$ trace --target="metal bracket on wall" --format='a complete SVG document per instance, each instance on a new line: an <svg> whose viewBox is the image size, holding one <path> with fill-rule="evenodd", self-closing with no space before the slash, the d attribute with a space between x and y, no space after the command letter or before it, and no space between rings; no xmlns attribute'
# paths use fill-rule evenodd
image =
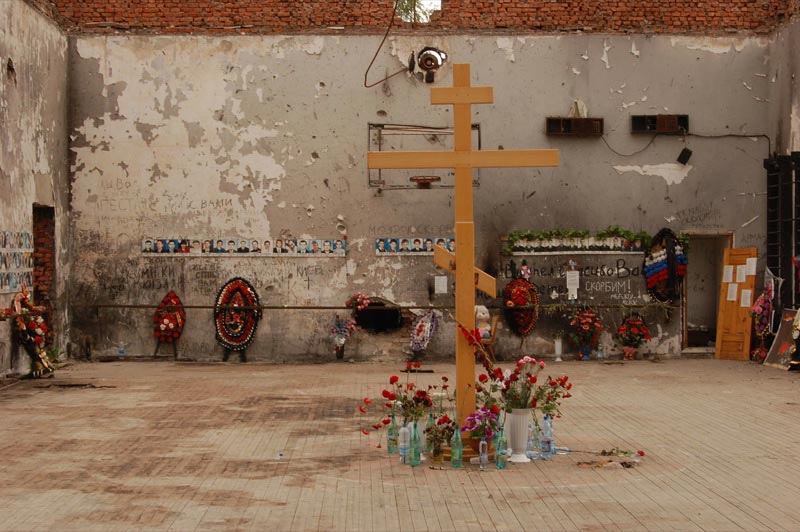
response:
<svg viewBox="0 0 800 532"><path fill-rule="evenodd" d="M401 150L406 151L410 148L421 147L420 139L430 144L438 143L445 147L446 138L453 138L453 127L436 127L405 124L382 124L368 123L368 139L369 151L388 151ZM432 174L428 171L422 171L368 169L368 188L377 188L379 192L385 190L449 189L454 189L453 181L454 171L445 171L439 170L437 175ZM471 127L473 135L473 143L478 150L482 149L482 144L480 124L473 123ZM480 170L476 170L473 180L473 187L480 188ZM419 180L429 181L426 186L419 186ZM431 180L437 176L438 180ZM408 146L404 142L413 145Z"/></svg>

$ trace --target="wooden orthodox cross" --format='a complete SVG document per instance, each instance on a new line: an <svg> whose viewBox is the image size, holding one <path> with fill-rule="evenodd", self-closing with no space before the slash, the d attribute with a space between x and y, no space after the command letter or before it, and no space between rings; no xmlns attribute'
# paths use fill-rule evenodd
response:
<svg viewBox="0 0 800 532"><path fill-rule="evenodd" d="M452 253L437 245L435 249L434 260L436 265L456 275L456 369L457 413L459 425L463 426L466 417L475 410L475 366L474 350L466 336L459 331L460 326L469 331L475 330L475 288L492 297L496 297L496 279L475 268L473 197L473 168L543 167L559 165L558 150L488 150L472 151L471 132L471 104L493 104L493 87L472 87L470 83L470 64L453 64L453 88L431 88L431 104L450 104L454 106L454 152L368 152L368 165L369 169L455 168L455 227L456 253Z"/></svg>

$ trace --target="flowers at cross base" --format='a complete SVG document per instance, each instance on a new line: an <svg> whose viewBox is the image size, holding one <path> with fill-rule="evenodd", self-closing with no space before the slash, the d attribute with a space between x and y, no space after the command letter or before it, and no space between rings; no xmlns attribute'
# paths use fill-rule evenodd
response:
<svg viewBox="0 0 800 532"><path fill-rule="evenodd" d="M637 348L646 341L651 340L651 336L648 329L641 316L636 313L632 313L624 319L614 335L614 339L624 347Z"/></svg>
<svg viewBox="0 0 800 532"><path fill-rule="evenodd" d="M480 440L484 438L489 442L499 430L499 409L495 404L495 409L488 407L481 407L475 412L466 416L465 423L460 429L462 433L471 432L473 439Z"/></svg>
<svg viewBox="0 0 800 532"><path fill-rule="evenodd" d="M571 398L572 385L567 375L554 378L550 376L542 378L540 374L546 367L545 361L538 361L532 357L526 356L516 362L514 369L503 371L500 367L487 368L487 372L479 375L476 384L476 403L498 415L503 411L531 408L534 414L534 422L538 423L535 412L554 417L561 417L560 407L563 399Z"/></svg>
<svg viewBox="0 0 800 532"><path fill-rule="evenodd" d="M439 418L444 413L444 401L451 401L449 393L449 379L445 376L441 377L442 383L424 387L408 380L408 373L403 383L397 375L393 375L388 379L389 387L382 390L382 404L386 410L380 416L379 420L368 425L371 428L362 428L361 431L366 435L370 433L370 429L378 430L389 424L391 415L399 415L403 424L418 421L428 414L434 406L434 396L439 397ZM367 397L358 406L360 414L368 414L372 401ZM421 362L407 362L407 372L421 368Z"/></svg>
<svg viewBox="0 0 800 532"><path fill-rule="evenodd" d="M448 444L454 433L455 429L455 422L445 413L444 413L435 418L434 424L426 426L424 432L426 436L426 441L431 447L435 453L439 452L441 448Z"/></svg>
<svg viewBox="0 0 800 532"><path fill-rule="evenodd" d="M541 385L536 388L533 395L532 408L537 409L544 415L548 415L552 418L560 418L562 414L560 408L563 399L567 399L572 397L571 393L572 385L567 375L555 378L549 377L543 381Z"/></svg>
<svg viewBox="0 0 800 532"><path fill-rule="evenodd" d="M525 356L517 362L513 370L504 374L504 378L501 382L500 395L504 409L508 411L515 409L523 409L532 408L538 381L538 375L545 367L544 361L537 362L537 360L529 356Z"/></svg>
<svg viewBox="0 0 800 532"><path fill-rule="evenodd" d="M578 347L596 347L598 343L600 334L603 330L603 325L597 313L589 307L583 307L575 310L569 320L567 335L568 340L574 345Z"/></svg>

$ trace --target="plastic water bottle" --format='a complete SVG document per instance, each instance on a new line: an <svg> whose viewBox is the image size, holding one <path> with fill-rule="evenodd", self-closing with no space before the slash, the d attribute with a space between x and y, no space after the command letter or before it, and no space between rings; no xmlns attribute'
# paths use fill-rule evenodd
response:
<svg viewBox="0 0 800 532"><path fill-rule="evenodd" d="M507 440L505 436L503 431L503 427L501 425L495 456L495 460L497 469L504 469L507 467L508 457L508 451Z"/></svg>
<svg viewBox="0 0 800 532"><path fill-rule="evenodd" d="M118 355L119 357L123 357L126 355L125 344L123 343L121 343L118 350Z"/></svg>
<svg viewBox="0 0 800 532"><path fill-rule="evenodd" d="M483 437L479 445L479 466L480 470L486 470L488 463L488 444L486 441L485 437Z"/></svg>
<svg viewBox="0 0 800 532"><path fill-rule="evenodd" d="M419 466L421 462L421 442L417 424L418 423L414 422L413 430L411 434L411 442L409 456L409 464L413 467Z"/></svg>
<svg viewBox="0 0 800 532"><path fill-rule="evenodd" d="M399 431L398 427L396 423L394 413L391 417L391 422L387 430L387 448L389 454L398 454L398 445Z"/></svg>
<svg viewBox="0 0 800 532"><path fill-rule="evenodd" d="M410 442L411 438L410 431L405 423L402 428L399 429L398 436L398 443L400 458L400 462L403 464L409 464L409 459Z"/></svg>
<svg viewBox="0 0 800 532"><path fill-rule="evenodd" d="M425 441L425 452L430 456L433 450L433 442L432 438L425 437L424 433L422 436ZM432 412L430 412L428 418L426 428L435 426L435 420Z"/></svg>
<svg viewBox="0 0 800 532"><path fill-rule="evenodd" d="M605 359L605 356L603 344L599 344L596 353L596 359L601 360Z"/></svg>
<svg viewBox="0 0 800 532"><path fill-rule="evenodd" d="M538 458L539 452L539 442L538 429L530 423L528 429L528 436L525 453L526 457L533 460Z"/></svg>
<svg viewBox="0 0 800 532"><path fill-rule="evenodd" d="M450 441L451 451L451 466L454 468L461 468L463 464L463 443L458 425L456 423L453 435Z"/></svg>
<svg viewBox="0 0 800 532"><path fill-rule="evenodd" d="M541 446L540 456L544 459L549 459L552 455L553 451L552 444L552 424L549 415L545 415L542 423Z"/></svg>

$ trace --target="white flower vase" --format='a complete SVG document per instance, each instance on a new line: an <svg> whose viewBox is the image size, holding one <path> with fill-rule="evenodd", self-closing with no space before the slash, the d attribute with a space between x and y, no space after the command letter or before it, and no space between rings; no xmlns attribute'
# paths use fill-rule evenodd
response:
<svg viewBox="0 0 800 532"><path fill-rule="evenodd" d="M528 438L528 430L531 417L531 409L513 409L511 412L506 414L506 425L509 438L512 454L508 461L518 463L526 463L531 461L525 454Z"/></svg>
<svg viewBox="0 0 800 532"><path fill-rule="evenodd" d="M563 353L563 338L558 337L554 339L555 361L558 362L562 361L561 357Z"/></svg>

